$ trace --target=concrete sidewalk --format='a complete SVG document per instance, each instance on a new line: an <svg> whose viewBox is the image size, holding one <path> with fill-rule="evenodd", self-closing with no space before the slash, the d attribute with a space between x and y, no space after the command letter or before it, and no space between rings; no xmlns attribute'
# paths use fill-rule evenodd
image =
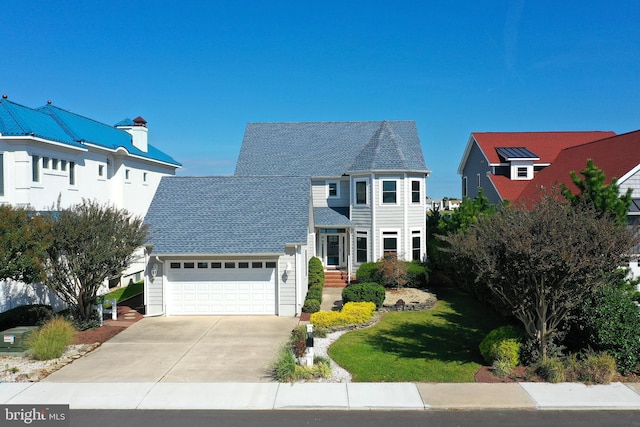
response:
<svg viewBox="0 0 640 427"><path fill-rule="evenodd" d="M557 410L561 409L596 410L640 410L640 384L617 383L589 386L576 383L549 384L542 383L482 384L347 383L174 383L160 382L124 383L42 383L0 383L0 404L69 404L71 409L144 409L167 410L171 409L196 410L427 410L524 409Z"/></svg>

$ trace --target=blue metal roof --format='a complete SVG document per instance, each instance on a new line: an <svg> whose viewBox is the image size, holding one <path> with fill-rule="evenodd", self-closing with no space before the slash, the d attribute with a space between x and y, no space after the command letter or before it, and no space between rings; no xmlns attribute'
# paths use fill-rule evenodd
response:
<svg viewBox="0 0 640 427"><path fill-rule="evenodd" d="M83 145L76 141L59 126L51 116L42 112L21 105L6 99L0 99L0 134L7 136L27 136L36 137L60 143L74 147L87 149Z"/></svg>
<svg viewBox="0 0 640 427"><path fill-rule="evenodd" d="M125 131L97 121L71 112L52 105L47 105L37 110L50 115L74 140L111 150L116 150L123 147L129 154L155 161L159 161L177 166L181 166L181 164L165 153L148 144L148 151L144 152L135 147L132 142L132 136Z"/></svg>
<svg viewBox="0 0 640 427"><path fill-rule="evenodd" d="M316 227L323 227L327 228L336 227L351 227L355 225L349 219L349 207L316 207L313 209L314 213L314 222Z"/></svg>
<svg viewBox="0 0 640 427"><path fill-rule="evenodd" d="M162 255L193 254L223 255L228 254L283 254L287 243L306 243L309 230L311 186L309 179L298 177L172 177L162 178L145 218L145 223L149 225L154 254Z"/></svg>
<svg viewBox="0 0 640 427"><path fill-rule="evenodd" d="M360 171L422 171L427 172L416 126L414 121L362 121L358 122L312 122L290 123L248 123L234 175L283 175L317 177L332 177Z"/></svg>

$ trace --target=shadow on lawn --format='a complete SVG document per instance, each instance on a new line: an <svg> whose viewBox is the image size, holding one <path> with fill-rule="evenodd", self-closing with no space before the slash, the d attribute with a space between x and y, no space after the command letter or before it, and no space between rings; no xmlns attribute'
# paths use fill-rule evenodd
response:
<svg viewBox="0 0 640 427"><path fill-rule="evenodd" d="M438 312L433 315L433 322L425 322L424 314L414 312L398 313L389 313L382 324L377 326L376 332L366 338L367 344L383 352L394 354L401 358L437 359L445 362L474 363L483 364L483 359L477 347L489 331L503 323L495 313L467 295L454 291L440 292Z"/></svg>

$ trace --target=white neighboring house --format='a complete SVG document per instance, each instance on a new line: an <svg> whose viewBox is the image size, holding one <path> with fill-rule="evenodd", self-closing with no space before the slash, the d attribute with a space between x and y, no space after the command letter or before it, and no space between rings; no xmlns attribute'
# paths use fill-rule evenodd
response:
<svg viewBox="0 0 640 427"><path fill-rule="evenodd" d="M46 211L56 208L58 201L62 209L89 199L124 209L137 216L144 217L162 176L175 175L181 164L148 143L148 130L144 118L125 119L114 127L49 104L34 109L10 101L5 94L0 101L0 203ZM51 304L60 309L60 302L39 284L10 283L0 282L0 313L19 305L35 303ZM123 281L140 280L144 268L144 259L140 258L123 276Z"/></svg>

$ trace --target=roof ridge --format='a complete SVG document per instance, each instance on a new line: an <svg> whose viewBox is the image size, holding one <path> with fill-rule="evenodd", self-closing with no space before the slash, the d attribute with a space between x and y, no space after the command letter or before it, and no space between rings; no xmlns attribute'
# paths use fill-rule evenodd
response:
<svg viewBox="0 0 640 427"><path fill-rule="evenodd" d="M30 109L33 111L37 111L28 107L14 102L7 99L2 99L0 102L4 107L7 112L15 122L20 129L25 133L34 133L33 130L24 127L22 121L18 118L13 110L13 106L9 107L9 103L22 108Z"/></svg>

